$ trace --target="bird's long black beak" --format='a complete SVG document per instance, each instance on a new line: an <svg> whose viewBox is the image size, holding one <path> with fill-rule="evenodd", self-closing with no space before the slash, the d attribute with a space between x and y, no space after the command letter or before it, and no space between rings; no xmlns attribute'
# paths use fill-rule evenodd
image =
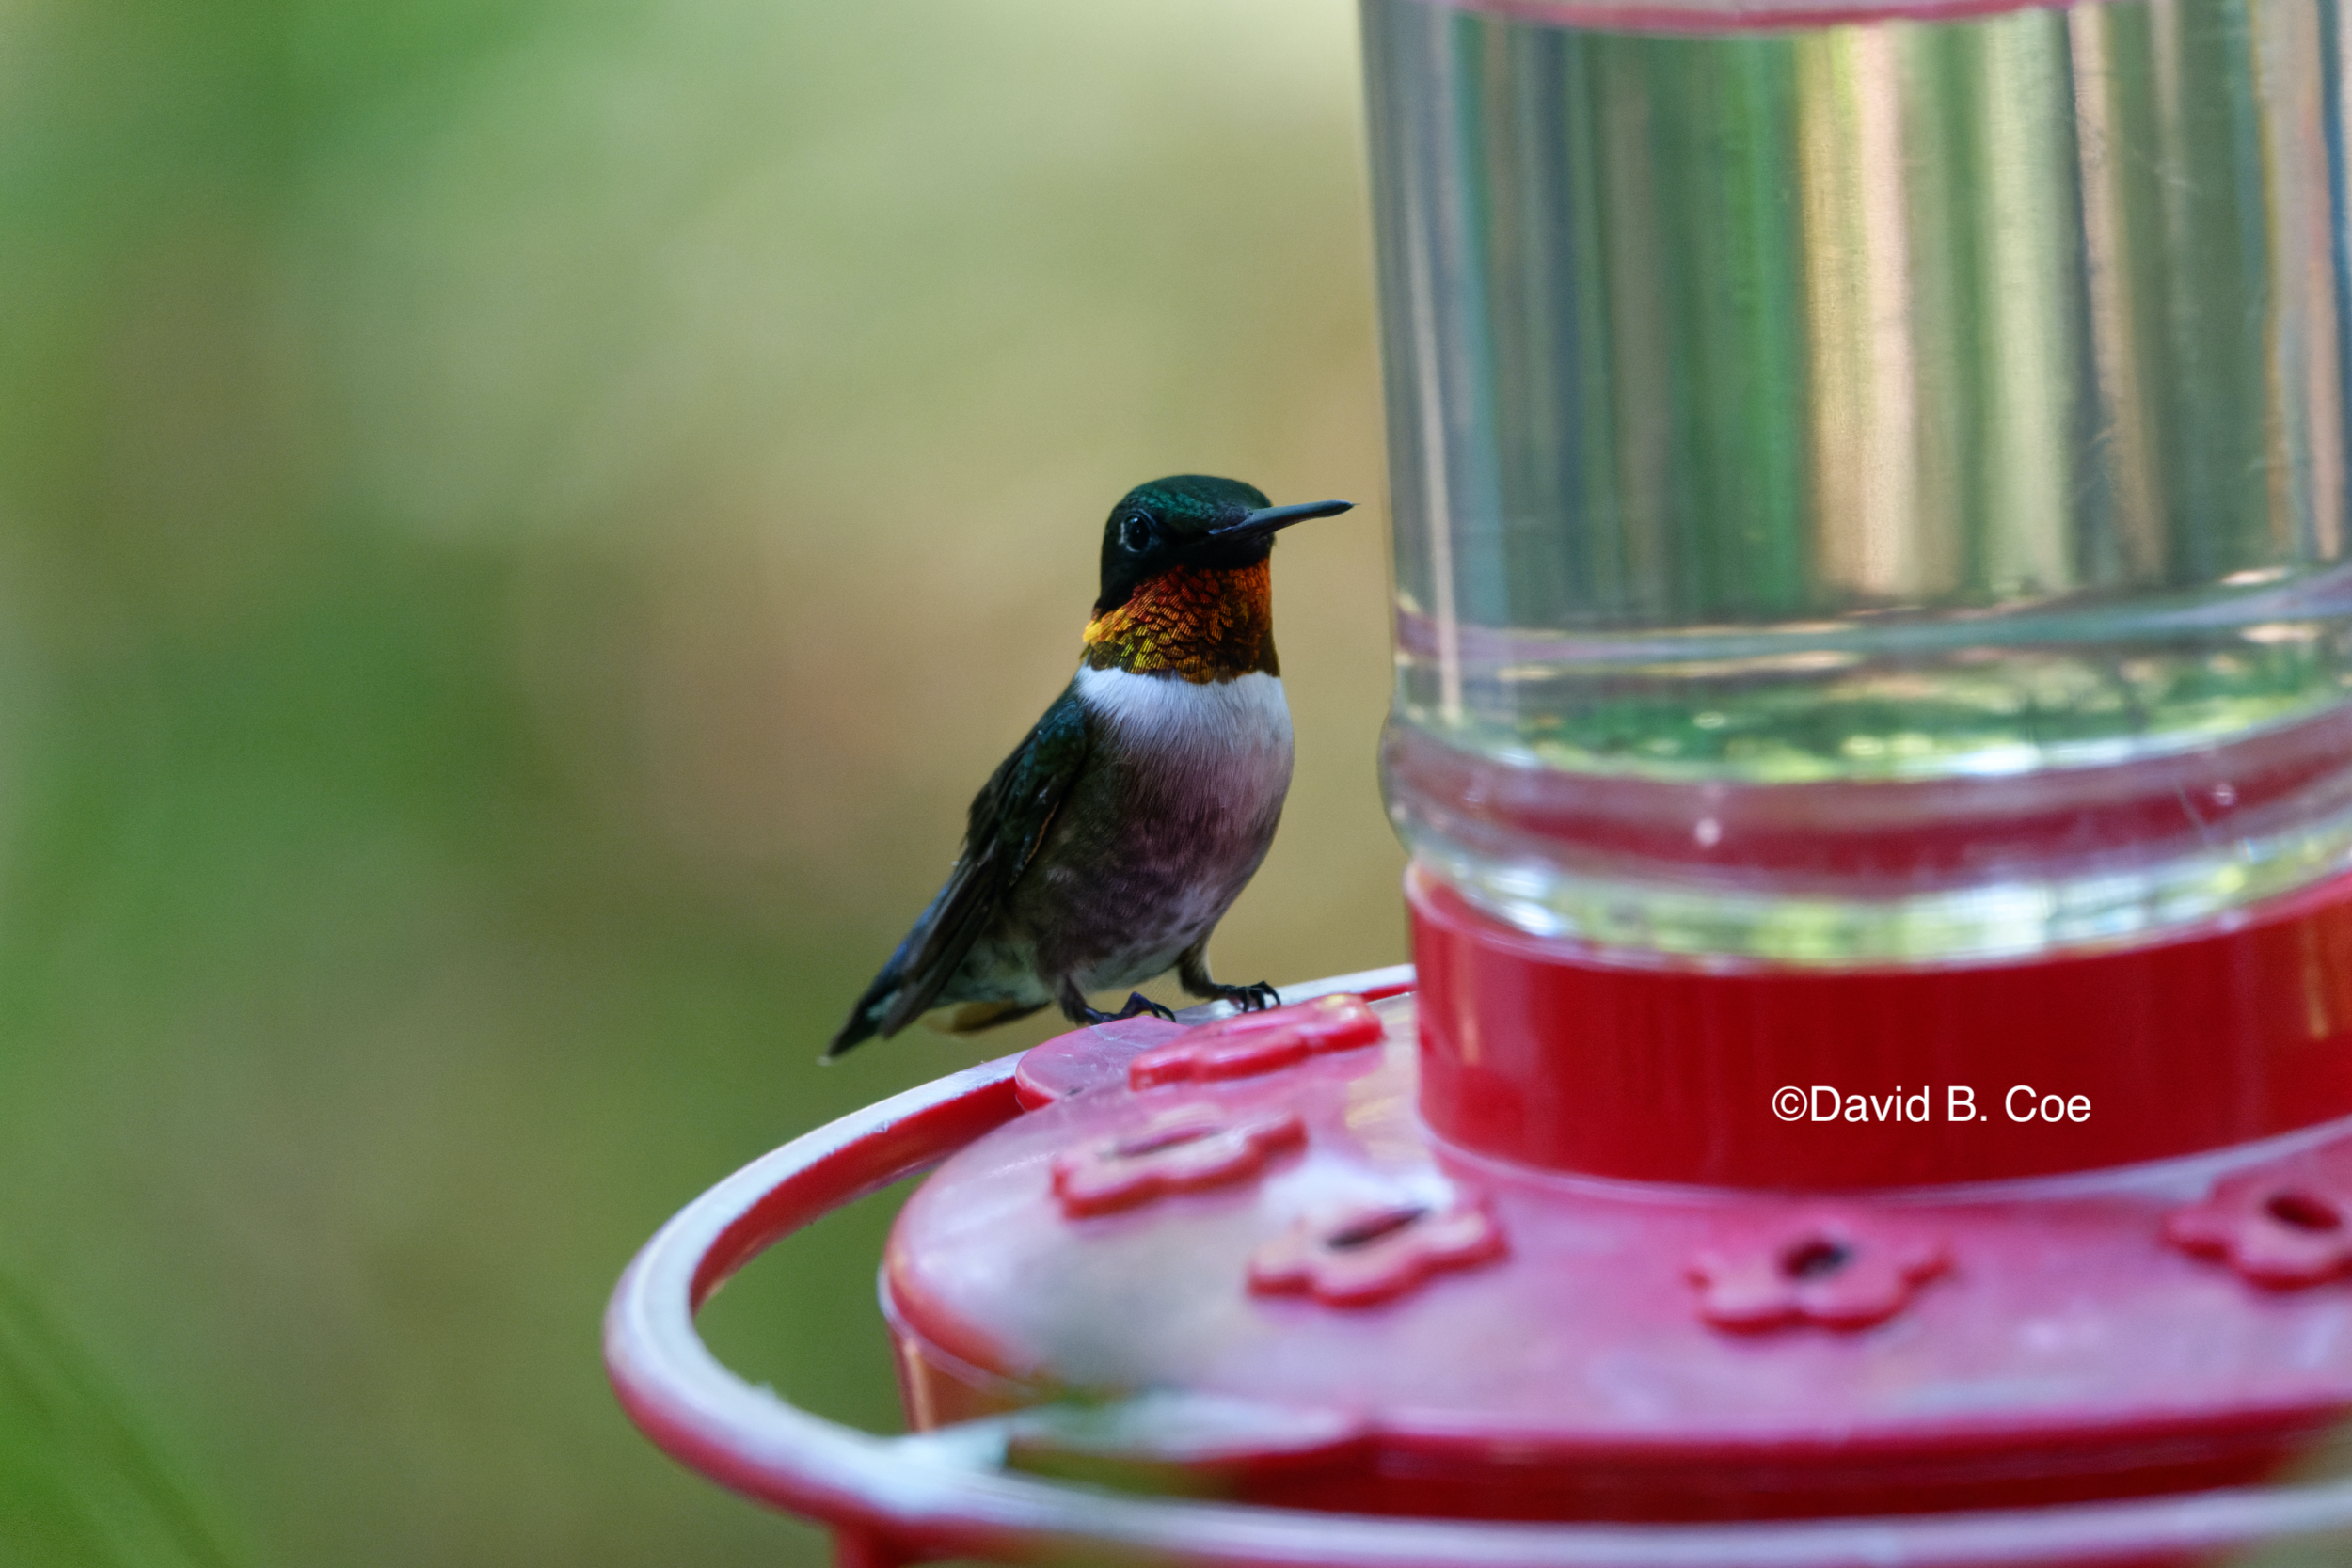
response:
<svg viewBox="0 0 2352 1568"><path fill-rule="evenodd" d="M1297 522L1342 514L1352 509L1353 503L1336 499L1260 509L1249 512L1241 522L1212 531L1206 537L1216 540L1246 540L1263 536Z"/></svg>

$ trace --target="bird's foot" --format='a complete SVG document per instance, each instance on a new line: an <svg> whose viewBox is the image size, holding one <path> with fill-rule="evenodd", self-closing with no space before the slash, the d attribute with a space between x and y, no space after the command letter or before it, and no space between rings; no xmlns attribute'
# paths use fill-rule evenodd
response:
<svg viewBox="0 0 2352 1568"><path fill-rule="evenodd" d="M1091 1025L1121 1021L1146 1014L1172 1022L1176 1020L1173 1010L1136 992L1133 992L1122 1008L1115 1013L1086 1006L1080 1008L1077 1015L1080 1022Z"/></svg>
<svg viewBox="0 0 2352 1568"><path fill-rule="evenodd" d="M1213 983L1205 989L1211 999L1228 1001L1244 1013L1280 1006L1281 1000L1277 990L1265 981L1248 985L1233 986Z"/></svg>

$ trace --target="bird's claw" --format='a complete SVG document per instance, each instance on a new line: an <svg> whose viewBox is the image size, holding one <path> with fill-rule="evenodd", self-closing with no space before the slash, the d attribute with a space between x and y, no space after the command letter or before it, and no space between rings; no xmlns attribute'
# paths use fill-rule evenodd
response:
<svg viewBox="0 0 2352 1568"><path fill-rule="evenodd" d="M1172 1009L1137 992L1132 992L1122 1009L1115 1013L1103 1011L1089 1006L1083 1008L1081 1016L1085 1024L1094 1025L1130 1019L1146 1014L1172 1022L1176 1019Z"/></svg>
<svg viewBox="0 0 2352 1568"><path fill-rule="evenodd" d="M1249 1012L1280 1006L1281 1000L1276 989L1265 981L1241 986L1218 986L1214 989L1217 998L1230 1002L1241 1011Z"/></svg>

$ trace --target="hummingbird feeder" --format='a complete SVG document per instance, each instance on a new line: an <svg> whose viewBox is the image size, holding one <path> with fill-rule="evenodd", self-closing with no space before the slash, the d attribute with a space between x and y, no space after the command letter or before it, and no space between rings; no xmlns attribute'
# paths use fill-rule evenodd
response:
<svg viewBox="0 0 2352 1568"><path fill-rule="evenodd" d="M2345 133L2352 41L2336 0L1363 0L1390 428L1399 673L1382 781L1406 846L1414 966L1283 990L1281 1008L1117 1021L927 1085L804 1136L712 1188L647 1243L612 1298L606 1356L625 1408L657 1444L725 1485L833 1526L845 1564L985 1560L1544 1568L2157 1568L2280 1544L2352 1548L2352 1488L2323 1449L2352 1412L2352 567L2346 564L2352 263ZM912 1433L886 1439L830 1426L726 1371L693 1334L695 1308L752 1256L830 1209L936 1165L899 1216L881 1273Z"/></svg>

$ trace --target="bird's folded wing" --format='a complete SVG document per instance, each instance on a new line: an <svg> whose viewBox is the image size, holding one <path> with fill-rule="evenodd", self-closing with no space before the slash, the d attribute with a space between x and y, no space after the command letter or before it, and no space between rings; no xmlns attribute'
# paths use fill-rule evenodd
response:
<svg viewBox="0 0 2352 1568"><path fill-rule="evenodd" d="M934 900L923 926L910 940L911 952L900 968L900 988L878 1029L886 1037L930 1008L1029 864L1087 760L1089 742L1087 716L1073 685L1044 714L1018 748L1000 766L972 802L964 845L949 879Z"/></svg>

